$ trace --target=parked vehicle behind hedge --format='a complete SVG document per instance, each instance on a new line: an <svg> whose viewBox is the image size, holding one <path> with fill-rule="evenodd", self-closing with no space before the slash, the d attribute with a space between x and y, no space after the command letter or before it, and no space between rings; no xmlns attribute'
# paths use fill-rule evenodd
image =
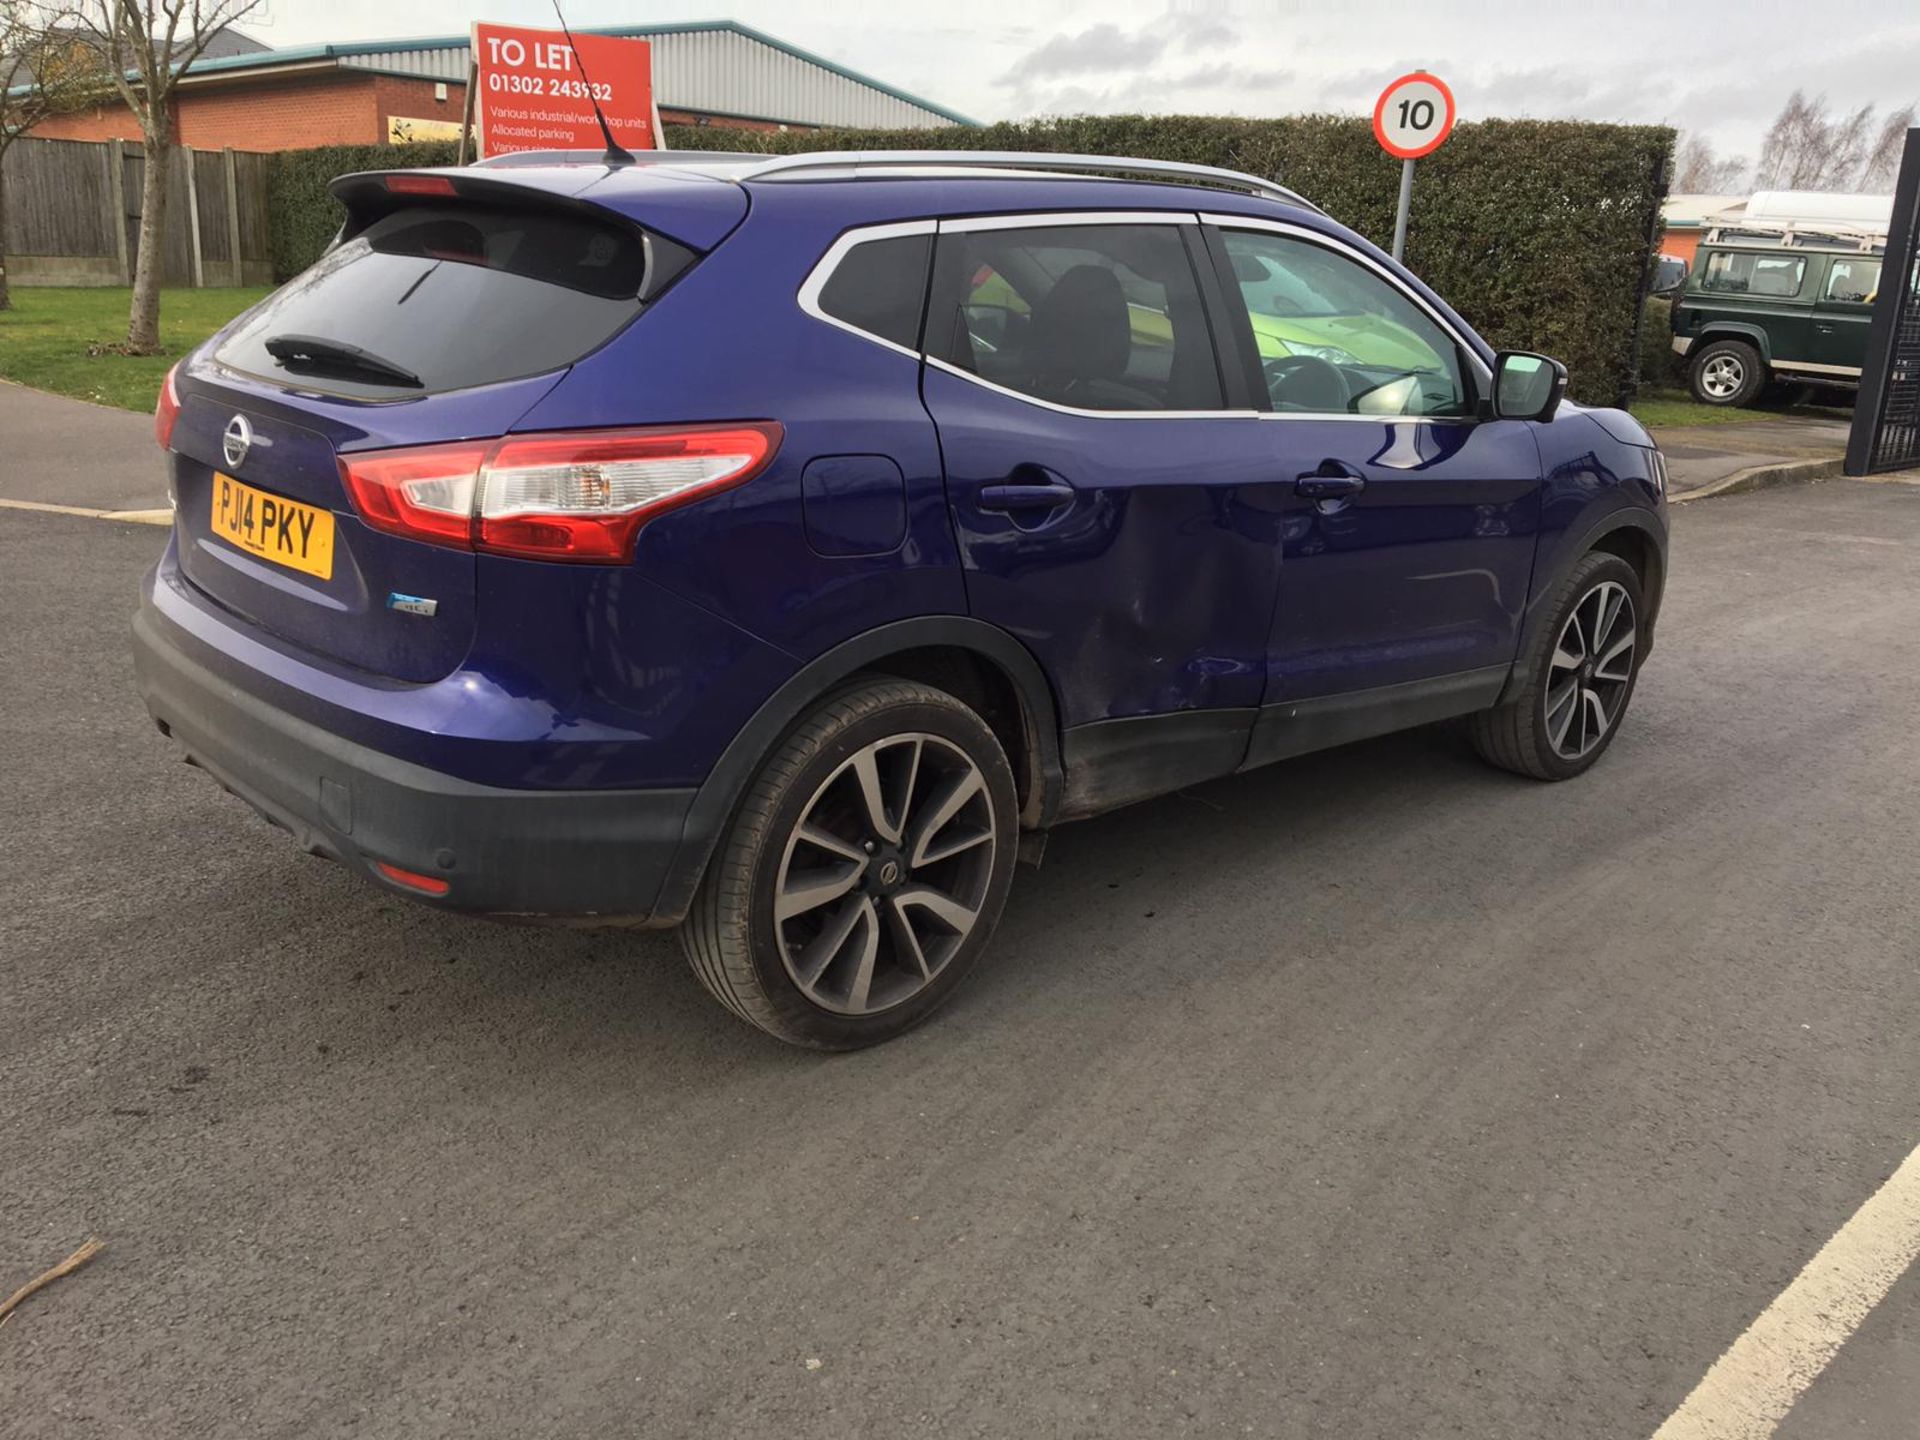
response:
<svg viewBox="0 0 1920 1440"><path fill-rule="evenodd" d="M1719 406L1752 405L1771 380L1789 380L1855 388L1863 367L1873 303L1879 287L1883 245L1874 238L1788 232L1731 232L1699 249L1696 266L1672 311L1673 349L1685 362L1691 391L1699 402Z"/></svg>

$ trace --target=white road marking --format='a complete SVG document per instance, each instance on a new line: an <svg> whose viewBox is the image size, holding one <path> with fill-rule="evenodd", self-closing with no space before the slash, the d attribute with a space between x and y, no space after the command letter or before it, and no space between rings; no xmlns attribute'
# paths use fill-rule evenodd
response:
<svg viewBox="0 0 1920 1440"><path fill-rule="evenodd" d="M171 525L174 512L170 509L130 510L105 510L15 499L0 498L0 508L4 508L155 525Z"/></svg>
<svg viewBox="0 0 1920 1440"><path fill-rule="evenodd" d="M1920 1149L1916 1149L1828 1242L1720 1358L1670 1418L1656 1431L1652 1440L1765 1440L1867 1316L1920 1254Z"/></svg>

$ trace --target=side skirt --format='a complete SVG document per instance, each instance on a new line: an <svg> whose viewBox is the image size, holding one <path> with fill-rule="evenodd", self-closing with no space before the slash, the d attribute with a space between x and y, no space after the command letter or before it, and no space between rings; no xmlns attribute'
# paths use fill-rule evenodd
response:
<svg viewBox="0 0 1920 1440"><path fill-rule="evenodd" d="M1372 689L1261 707L1242 769L1249 769L1302 754L1471 713L1495 705L1512 667L1499 666Z"/></svg>
<svg viewBox="0 0 1920 1440"><path fill-rule="evenodd" d="M1077 820L1271 762L1489 708L1496 703L1512 667L1498 667L1322 698L1251 708L1199 710L1102 721L1069 728L1063 733L1064 797L1055 822Z"/></svg>

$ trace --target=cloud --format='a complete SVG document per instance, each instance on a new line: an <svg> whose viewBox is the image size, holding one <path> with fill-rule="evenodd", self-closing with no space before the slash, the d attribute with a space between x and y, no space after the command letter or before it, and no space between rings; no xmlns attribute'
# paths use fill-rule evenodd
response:
<svg viewBox="0 0 1920 1440"><path fill-rule="evenodd" d="M1166 52L1167 37L1145 30L1131 34L1110 23L1102 23L1073 35L1057 34L1016 62L1005 74L1006 83L1030 82L1051 77L1144 69L1155 63Z"/></svg>

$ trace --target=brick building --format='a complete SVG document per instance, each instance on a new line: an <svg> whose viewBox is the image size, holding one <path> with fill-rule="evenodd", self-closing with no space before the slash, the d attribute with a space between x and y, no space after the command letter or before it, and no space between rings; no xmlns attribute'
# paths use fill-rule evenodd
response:
<svg viewBox="0 0 1920 1440"><path fill-rule="evenodd" d="M181 76L176 89L176 139L196 149L270 151L334 144L378 144L401 138L436 138L455 134L462 118L470 56L468 36L249 49L243 36L225 48L234 53L203 56ZM663 122L768 129L826 126L910 127L970 124L964 117L733 21L603 28L593 33L645 38L652 42L655 91ZM35 130L36 137L85 140L139 139L139 126L125 106L117 103L52 119Z"/></svg>

